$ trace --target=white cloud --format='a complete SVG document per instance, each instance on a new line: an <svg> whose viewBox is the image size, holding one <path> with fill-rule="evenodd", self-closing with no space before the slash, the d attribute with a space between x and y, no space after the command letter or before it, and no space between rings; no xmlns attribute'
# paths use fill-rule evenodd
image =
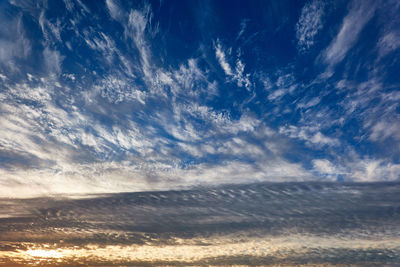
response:
<svg viewBox="0 0 400 267"><path fill-rule="evenodd" d="M64 72L63 77L65 77L71 80L71 81L75 81L76 79L76 78L75 74L71 74L65 73Z"/></svg>
<svg viewBox="0 0 400 267"><path fill-rule="evenodd" d="M400 98L400 93L397 91L392 91L382 80L377 74L369 76L367 81L358 83L356 82L343 79L336 84L336 88L342 91L346 90L347 94L346 98L343 99L340 104L344 109L346 113L345 119L355 117L362 122L364 131L358 138L367 138L372 141L377 142L382 142L390 138L394 140L400 140L400 126L398 122L398 115L396 111Z"/></svg>
<svg viewBox="0 0 400 267"><path fill-rule="evenodd" d="M177 70L170 74L165 72L159 72L160 82L164 84L169 86L173 93L177 96L180 94L189 94L192 96L194 96L201 91L207 88L205 84L209 83L206 76L200 68L198 67L197 60L193 59L189 59L186 64L181 64Z"/></svg>
<svg viewBox="0 0 400 267"><path fill-rule="evenodd" d="M283 96L288 92L286 91L288 90L280 88L282 89L279 89L275 90L268 95L268 100L272 101L278 99Z"/></svg>
<svg viewBox="0 0 400 267"><path fill-rule="evenodd" d="M8 91L9 95L13 97L15 99L20 99L34 101L41 103L44 103L50 100L51 100L51 91L47 88L43 86L32 87L25 83L21 83L23 84L16 84L12 86L9 86Z"/></svg>
<svg viewBox="0 0 400 267"><path fill-rule="evenodd" d="M62 69L62 62L64 58L65 57L61 55L59 51L55 50L52 50L47 47L43 50L43 58L46 65L47 70L49 74L55 74L57 75L61 73Z"/></svg>
<svg viewBox="0 0 400 267"><path fill-rule="evenodd" d="M400 175L400 164L395 164L379 159L365 159L354 156L346 159L341 165L337 166L333 164L328 160L324 159L316 159L312 161L313 165L313 171L317 172L317 173L333 180L336 180L339 175L347 180L358 182L363 182L386 181L394 181L399 179Z"/></svg>
<svg viewBox="0 0 400 267"><path fill-rule="evenodd" d="M343 60L347 54L348 51L354 46L358 39L359 34L367 23L372 17L376 8L375 4L370 1L360 1L354 0L351 5L351 8L348 13L343 20L342 24L339 31L337 35L326 49L322 52L323 61L327 64L332 68L335 65Z"/></svg>
<svg viewBox="0 0 400 267"><path fill-rule="evenodd" d="M256 181L287 181L310 179L311 175L298 164L293 164L262 150L259 146L238 137L234 137L232 141L222 142L217 147L215 142L208 144L201 140L221 136L237 136L240 132L255 133L261 122L247 115L242 115L239 120L232 120L228 116L213 110L206 106L186 105L175 106L176 114L172 117L178 120L171 124L171 118L161 118L159 126L170 124L170 133L180 139L180 149L170 147L171 142L144 125L138 125L133 122L126 122L120 126L106 127L75 107L68 112L52 103L52 90L50 80L42 80L47 86L30 88L28 84L21 84L8 92L10 99L23 98L41 102L40 106L18 105L16 103L2 104L1 109L8 112L1 118L1 147L32 158L37 158L38 164L26 163L26 167L8 171L2 168L0 182L4 185L0 192L1 196L34 196L61 193L90 193L174 189L197 185L214 185L224 183L238 183ZM228 160L216 164L202 163L182 167L180 154L183 151L195 158L210 154L234 156L239 160ZM186 120L184 116L194 116L210 127L203 130L196 129L191 120ZM115 146L124 153L124 161L111 161ZM241 162L240 158L255 159L255 164ZM171 79L164 78L169 84ZM272 134L267 130L266 136ZM32 132L36 138L31 138Z"/></svg>
<svg viewBox="0 0 400 267"><path fill-rule="evenodd" d="M45 39L46 43L50 44L54 44L56 42L62 42L61 37L61 33L62 29L61 25L60 20L57 20L56 23L51 23L45 16L45 12L46 11L42 10L38 21Z"/></svg>
<svg viewBox="0 0 400 267"><path fill-rule="evenodd" d="M25 32L24 25L22 19L22 15L15 16L11 21L2 19L0 27L0 66L2 65L6 67L12 71L18 71L19 69L16 62L16 59L25 59L31 54L32 46L31 41L27 37Z"/></svg>
<svg viewBox="0 0 400 267"><path fill-rule="evenodd" d="M263 80L264 88L269 92L268 99L268 100L272 101L276 101L280 99L285 95L294 92L298 86L296 82L295 76L291 73L283 73L283 72L279 70L276 74L278 77L274 83L273 84L269 78L264 78Z"/></svg>
<svg viewBox="0 0 400 267"><path fill-rule="evenodd" d="M122 20L124 13L119 6L119 3L115 0L106 0L106 5L108 9L110 16L114 19L118 21Z"/></svg>
<svg viewBox="0 0 400 267"><path fill-rule="evenodd" d="M324 3L318 0L315 0L308 3L303 7L299 20L296 25L296 37L298 40L298 47L300 51L307 51L310 47L314 45L314 38L323 27L322 22L322 17L324 13Z"/></svg>
<svg viewBox="0 0 400 267"><path fill-rule="evenodd" d="M294 105L305 109L299 125L281 127L278 132L267 127L261 118L245 109L239 109L242 114L234 114L211 105L218 94L219 85L202 59L191 58L175 66L159 67L151 50L152 36L156 30L152 29L152 15L149 5L140 10L123 10L118 2L109 0L106 3L111 17L118 21L124 29L124 34L118 41L97 26L88 26L81 32L76 32L79 42L86 42L101 70L93 74L86 72L77 76L63 72L63 57L52 43L66 37L61 32L61 26L74 28L79 21L75 16L72 22L47 21L42 12L42 27L48 41L44 45L43 58L49 74L61 74L65 79L56 80L55 75L24 74L21 82L10 85L4 81L5 90L0 91L1 112L0 123L0 150L6 155L14 155L15 162L7 163L7 168L0 168L1 194L18 194L17 190L37 189L36 193L110 192L167 189L204 184L235 183L257 181L287 181L316 179L320 177L334 177L337 173L349 175L353 169L356 181L364 173L371 179L379 179L378 173L392 180L398 171L398 165L382 162L365 161L365 165L356 165L356 159L347 164L323 159L313 159L311 171L285 158L293 149L290 138L294 138L313 148L333 151L341 144L334 134L323 134L325 128L322 121L329 121L328 109L320 109L317 113L307 113L316 123L306 120L305 113L320 102L322 97L307 95L299 101L289 104L284 112L289 112ZM218 41L214 45L216 59L226 76L226 80L248 90L252 89L252 79L239 52L233 53ZM286 94L298 93L301 86L288 66L289 71L282 70L263 80L269 99L278 102ZM369 83L355 85L350 96L341 103L350 113L369 103L382 84L372 79ZM371 140L381 140L400 132L389 118L378 125L373 119L366 127L371 130ZM304 37L299 37L299 44L309 48L320 28L305 14L303 20L297 24ZM26 49L20 44L18 49L6 47L12 55L0 55L7 59L15 58L18 51L24 57L29 55L30 42ZM376 95L394 102L400 98L395 92ZM325 52L334 51L334 46L349 45L338 37ZM344 81L338 85L339 90L344 90L350 83ZM238 36L243 36L245 21ZM0 79L8 79L6 75L0 74ZM13 183L22 186L13 189ZM75 43L72 39L71 50ZM77 86L70 89L67 85ZM375 112L376 105L370 112Z"/></svg>
<svg viewBox="0 0 400 267"><path fill-rule="evenodd" d="M321 100L320 97L313 97L313 98L307 101L301 101L298 105L297 103L297 108L302 108L306 109L314 106L320 103Z"/></svg>
<svg viewBox="0 0 400 267"><path fill-rule="evenodd" d="M313 171L315 171L319 175L334 181L337 180L338 176L344 174L343 170L332 164L329 160L325 159L316 159L312 160L313 167Z"/></svg>
<svg viewBox="0 0 400 267"><path fill-rule="evenodd" d="M391 181L398 180L400 176L400 164L388 163L382 160L372 159L362 159L355 162L348 163L349 172L348 174L351 180L359 182L384 181Z"/></svg>
<svg viewBox="0 0 400 267"><path fill-rule="evenodd" d="M399 121L391 121L383 120L381 119L374 124L371 129L371 133L369 137L372 141L383 141L388 138L392 137L397 140L400 140L400 125Z"/></svg>
<svg viewBox="0 0 400 267"><path fill-rule="evenodd" d="M377 46L379 50L379 56L382 57L394 51L400 47L400 31L392 31L387 33L382 37L380 39L378 42Z"/></svg>
<svg viewBox="0 0 400 267"><path fill-rule="evenodd" d="M127 25L125 28L125 35L130 37L133 41L140 54L143 73L147 79L151 80L153 76L151 66L151 52L146 40L145 35L145 31L148 25L148 21L151 17L150 7L147 7L143 12L135 10L131 10L128 21Z"/></svg>
<svg viewBox="0 0 400 267"><path fill-rule="evenodd" d="M232 161L219 165L202 164L183 169L159 163L149 165L145 163L133 165L128 162L118 162L84 163L71 165L65 164L62 169L45 169L17 170L11 173L0 168L0 196L5 197L34 197L55 194L85 194L142 191L179 189L186 188L196 185L211 185L266 181L300 181L309 180L313 177L299 165L282 161L269 162L258 167L251 164Z"/></svg>
<svg viewBox="0 0 400 267"><path fill-rule="evenodd" d="M233 77L237 82L237 86L239 87L243 87L243 85L246 89L250 90L251 85L250 78L250 74L244 74L244 70L245 66L242 62L242 61L238 59L236 63L235 72L234 76Z"/></svg>
<svg viewBox="0 0 400 267"><path fill-rule="evenodd" d="M116 61L117 62L122 64L124 72L131 77L135 77L131 63L127 59L125 55L120 51L112 38L105 33L101 32L93 33L95 32L84 31L84 39L87 45L92 49L98 52L101 58L106 58L106 64L111 65L117 65ZM119 62L116 60L118 58Z"/></svg>
<svg viewBox="0 0 400 267"><path fill-rule="evenodd" d="M220 64L226 75L231 76L233 75L233 72L231 68L229 63L227 62L225 53L224 52L220 43L217 40L217 44L215 46L216 56Z"/></svg>
<svg viewBox="0 0 400 267"><path fill-rule="evenodd" d="M286 135L291 138L294 138L306 141L306 144L310 146L338 146L340 143L338 139L329 137L325 135L320 132L318 127L306 126L298 127L293 125L289 125L291 126L280 127L279 132Z"/></svg>
<svg viewBox="0 0 400 267"><path fill-rule="evenodd" d="M94 86L94 90L99 91L100 95L104 98L108 99L112 103L117 103L125 101L130 101L134 100L139 102L145 105L145 100L147 95L146 92L135 89L133 85L132 86L133 82L126 79L113 76L106 76L98 85Z"/></svg>
<svg viewBox="0 0 400 267"><path fill-rule="evenodd" d="M250 91L252 85L250 81L250 73L244 74L245 64L240 59L238 54L238 59L236 60L236 64L234 70L232 68L228 61L227 57L220 42L217 39L216 45L214 45L216 56L217 59L220 64L221 67L229 78L231 80L236 82L238 87L244 87L248 90Z"/></svg>
<svg viewBox="0 0 400 267"><path fill-rule="evenodd" d="M146 5L142 10L137 10L131 9L129 13L124 11L121 7L119 2L115 0L107 0L106 3L108 9L111 17L120 23L124 29L124 34L126 39L130 39L132 43L139 53L142 73L146 82L151 84L154 79L154 74L155 70L151 59L151 51L147 39L147 33L151 36L157 32L157 27L151 27L152 13L150 5ZM101 41L96 44L101 50L102 43L108 46L107 52L108 51L118 54L120 60L128 71L131 76L133 76L133 72L128 60L125 57L116 47L110 38L102 32L103 38L106 42ZM90 38L86 38L86 41L89 45L91 42Z"/></svg>
<svg viewBox="0 0 400 267"><path fill-rule="evenodd" d="M62 193L113 192L180 188L184 186L192 186L198 184L213 184L265 180L279 180L278 172L286 176L281 179L304 179L296 176L303 167L276 158L267 169L260 169L268 165L262 162L259 166L241 162L239 157L259 155L259 158L265 158L264 152L257 146L237 138L232 144L226 143L224 150L203 142L204 138L218 138L218 136L232 136L245 132L252 133L259 127L260 121L245 114L239 120L233 120L227 115L205 106L191 104L185 105L174 103L172 107L173 114L167 112L157 121L151 122L163 127L181 141L177 142L181 148L171 147L171 141L167 138L159 136L157 130L142 124L138 125L132 121L107 127L82 110L70 104L67 111L52 103L57 81L46 78L37 81L40 86L33 87L24 83L9 88L0 95L7 100L0 107L3 113L0 132L2 139L0 143L2 151L7 150L29 159L24 168L19 167L12 171L1 169L2 175L0 181L4 185L0 194L17 196L21 194L34 195ZM218 163L213 164L199 163L183 168L181 164L183 151L196 158L212 153L222 156L227 153L235 153L239 161L225 161L221 167ZM193 60L181 72L193 73L193 80L205 78ZM127 85L124 81L117 80L112 77L107 77L104 82L114 89ZM167 75L159 79L168 84L177 84L178 77ZM17 104L16 99L24 99L41 103L37 105ZM199 130L193 122L193 116L202 122L207 127ZM122 154L125 161L112 161L113 156ZM106 108L103 114L113 113ZM36 189L29 192L28 188ZM21 178L28 176L29 180ZM19 184L18 188L12 185Z"/></svg>
<svg viewBox="0 0 400 267"><path fill-rule="evenodd" d="M323 173L332 174L336 173L336 169L330 161L325 159L316 159L312 161L314 168L315 169L319 172Z"/></svg>
<svg viewBox="0 0 400 267"><path fill-rule="evenodd" d="M236 38L236 40L240 39L244 33L246 29L247 23L250 20L248 19L243 19L240 24L240 30Z"/></svg>

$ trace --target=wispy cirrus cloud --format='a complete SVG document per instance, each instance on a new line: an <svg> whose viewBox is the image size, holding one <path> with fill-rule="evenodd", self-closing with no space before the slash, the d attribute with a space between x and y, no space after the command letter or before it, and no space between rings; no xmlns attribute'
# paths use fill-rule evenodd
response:
<svg viewBox="0 0 400 267"><path fill-rule="evenodd" d="M232 68L230 63L228 62L226 50L224 50L219 40L217 40L215 45L215 54L218 61L221 67L224 71L227 76L232 80L236 82L238 87L244 87L249 90L252 84L250 80L250 75L249 73L245 74L244 72L245 66L241 59L238 57L234 68ZM228 49L228 54L232 53L232 48Z"/></svg>
<svg viewBox="0 0 400 267"><path fill-rule="evenodd" d="M106 0L106 6L109 12L110 16L114 19L118 21L121 21L126 14L125 13L120 6L120 5L119 1L115 0Z"/></svg>
<svg viewBox="0 0 400 267"><path fill-rule="evenodd" d="M392 121L389 120L393 118L388 118L390 119L382 120L382 119L376 122L371 128L371 133L369 137L372 141L383 141L390 137L394 138L396 140L400 140L400 123L395 119Z"/></svg>
<svg viewBox="0 0 400 267"><path fill-rule="evenodd" d="M383 36L380 39L377 45L377 46L379 50L379 56L382 57L396 50L400 47L400 31L398 31L394 30L387 33Z"/></svg>
<svg viewBox="0 0 400 267"><path fill-rule="evenodd" d="M322 20L324 13L324 3L318 0L314 0L309 2L302 8L301 13L299 20L296 25L296 37L298 41L298 49L302 52L304 52L311 48L314 44L314 39L323 27Z"/></svg>
<svg viewBox="0 0 400 267"><path fill-rule="evenodd" d="M217 59L220 64L226 75L230 76L233 75L233 72L230 65L227 61L225 52L223 51L222 46L218 41L217 44L215 46L215 51Z"/></svg>
<svg viewBox="0 0 400 267"><path fill-rule="evenodd" d="M293 125L292 125L285 127L281 127L279 130L280 133L285 134L292 138L295 138L306 141L306 145L307 144L311 146L317 146L321 147L326 146L337 146L341 143L336 138L332 138L324 135L324 134L320 132L318 127L313 126L309 126L297 127Z"/></svg>
<svg viewBox="0 0 400 267"><path fill-rule="evenodd" d="M15 17L11 20L8 20L2 17L2 14L0 14L0 19L2 22L0 28L1 37L0 38L0 67L5 70L10 70L14 72L18 72L19 68L17 61L20 59L26 60L31 54L32 50L32 46L31 41L27 38L21 15Z"/></svg>
<svg viewBox="0 0 400 267"><path fill-rule="evenodd" d="M123 101L137 101L141 103L141 104L145 104L146 95L147 95L145 91L138 90L131 85L134 82L124 77L119 77L115 75L113 76L107 76L98 84L94 86L94 90L98 92L102 97L107 98L110 102L115 103L119 103Z"/></svg>
<svg viewBox="0 0 400 267"><path fill-rule="evenodd" d="M353 1L350 5L350 9L348 13L344 18L342 24L338 33L328 46L322 53L322 61L328 65L328 76L333 67L344 59L350 49L355 45L358 40L359 35L364 28L364 27L373 16L375 11L376 5L369 1Z"/></svg>
<svg viewBox="0 0 400 267"><path fill-rule="evenodd" d="M0 44L15 43L15 47L3 46L0 73L0 172L1 194L18 194L18 189L29 195L34 187L37 194L69 192L111 192L181 188L195 185L263 181L292 181L315 179L370 181L395 179L398 167L393 159L397 152L386 152L384 156L375 151L365 156L362 149L371 144L382 147L388 143L398 141L398 94L396 84L385 80L379 60L374 61L377 68L361 77L354 77L345 72L338 80L311 82L320 72L319 65L287 62L289 53L283 52L285 60L280 60L272 45L265 50L266 36L278 38L281 32L274 36L255 28L258 20L240 18L241 26L229 39L224 33L205 35L192 43L183 41L180 30L174 31L159 16L152 3L135 4L109 0L101 5L83 4L79 1L65 0L65 12L54 13L44 4L21 9L28 1L12 7L19 16L4 19ZM326 48L319 55L323 70L331 70L346 58L352 48L358 45L361 33L377 9L375 4L354 1L346 15L337 19L338 35L330 42L320 44ZM326 6L317 0L303 6L298 22L289 26L291 35L295 26L298 34L289 40L297 39L298 51L314 50L317 36L328 28L322 22ZM378 32L377 43L370 44L383 59L397 49L393 28ZM241 43L245 36L258 36L250 42ZM361 64L359 68L376 66ZM306 57L319 51L300 55ZM17 32L8 32L7 27ZM30 31L33 24L36 31Z"/></svg>
<svg viewBox="0 0 400 267"><path fill-rule="evenodd" d="M229 112L219 110L206 104L202 97L209 100L219 95L217 82L209 77L209 70L204 65L200 67L197 58L190 58L175 68L163 68L154 63L147 30L151 11L147 8L143 10L132 10L128 13L114 12L112 18L118 18L118 22L127 24L123 26L125 40L132 43L131 48L136 49L139 59L135 64L123 65L123 50L103 31L94 32L90 27L77 36L94 54L93 60L104 65L102 78L94 74L96 81L86 86L81 74L65 73L62 63L63 57L51 42L60 42L56 37L43 46L46 78L30 74L18 83L5 83L7 89L0 94L1 98L9 103L0 105L3 112L1 134L3 138L1 144L3 155L14 158L3 172L3 194L17 195L17 190L29 196L29 189L35 188L35 194L57 193L113 192L178 188L185 186L270 180L297 180L310 179L312 175L299 164L290 162L281 156L281 151L273 148L275 139L271 137L271 129L266 136L261 130L265 128L265 124L249 112L232 119ZM249 76L244 71L245 66L241 59L237 59L229 78L241 87L250 87ZM50 29L46 13L42 13L41 21L45 32ZM261 148L249 139L248 135L266 144ZM121 68L108 69L116 62L120 63ZM16 168L21 161L25 161L24 168ZM30 179L24 180L22 173L28 174ZM73 92L70 86L81 89ZM220 46L222 55L226 55Z"/></svg>

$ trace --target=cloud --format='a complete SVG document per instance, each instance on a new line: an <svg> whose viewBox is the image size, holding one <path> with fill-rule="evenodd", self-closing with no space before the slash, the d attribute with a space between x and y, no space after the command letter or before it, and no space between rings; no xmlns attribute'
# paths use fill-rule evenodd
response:
<svg viewBox="0 0 400 267"><path fill-rule="evenodd" d="M318 172L330 174L334 174L336 173L336 169L330 161L325 159L316 159L312 161L315 170L319 171Z"/></svg>
<svg viewBox="0 0 400 267"><path fill-rule="evenodd" d="M238 34L237 35L236 40L240 39L244 33L246 29L247 25L247 24L249 21L249 19L243 19L240 24L240 30Z"/></svg>
<svg viewBox="0 0 400 267"><path fill-rule="evenodd" d="M220 64L226 75L231 76L233 75L233 72L229 64L226 59L226 56L222 48L221 44L217 41L217 43L215 46L215 51L217 59Z"/></svg>
<svg viewBox="0 0 400 267"><path fill-rule="evenodd" d="M293 73L280 70L278 70L270 77L267 76L261 79L264 87L268 93L268 100L274 102L278 102L284 95L293 93L299 85L296 81L296 78Z"/></svg>
<svg viewBox="0 0 400 267"><path fill-rule="evenodd" d="M303 8L299 20L296 25L296 37L298 41L298 49L302 52L307 50L314 45L314 39L315 37L323 27L322 23L322 19L324 12L324 3L318 0L308 2Z"/></svg>
<svg viewBox="0 0 400 267"><path fill-rule="evenodd" d="M21 14L15 17L11 20L9 20L2 18L2 14L0 14L0 19L1 23L0 28L0 67L2 66L6 68L7 71L17 72L19 71L19 67L17 63L18 59L27 59L31 54L32 50L32 46L31 41L27 38L25 29Z"/></svg>
<svg viewBox="0 0 400 267"><path fill-rule="evenodd" d="M358 182L392 181L398 180L400 176L400 164L391 163L381 159L376 159L360 158L357 156L350 159L350 158L338 165L333 164L332 162L326 159L318 159L312 160L313 167L313 171L317 172L318 174L335 181L339 178L344 178L349 181Z"/></svg>
<svg viewBox="0 0 400 267"><path fill-rule="evenodd" d="M312 179L312 176L299 165L282 161L270 162L260 165L261 169L252 164L231 161L224 164L214 165L202 164L183 169L157 163L150 166L136 164L132 165L127 162L118 163L114 162L66 165L61 172L57 172L53 169L35 170L18 170L11 172L0 169L1 180L0 195L4 197L34 197L55 194L88 194L104 193L160 190L185 189L197 185L213 185L265 181L303 181ZM8 181L6 184L1 181Z"/></svg>
<svg viewBox="0 0 400 267"><path fill-rule="evenodd" d="M68 16L51 16L49 11L37 7L30 18L39 31L35 41L27 38L26 26L19 17L0 25L1 34L0 47L2 60L0 100L0 164L1 194L18 194L18 189L28 194L35 188L35 193L90 192L108 192L175 189L199 185L261 181L293 181L315 179L334 179L342 175L346 180L381 179L391 180L397 173L397 165L379 157L368 159L354 153L342 154L348 144L358 138L379 144L384 141L398 141L399 128L396 122L400 96L392 84L390 89L384 80L370 74L365 82L347 76L337 83L304 85L296 65L288 63L285 68L276 65L269 70L252 69L251 56L244 47L232 48L216 38L212 46L201 45L206 52L174 58L173 64L166 58L156 59L167 52L168 30L159 32L156 20L158 11L153 14L150 4L138 9L124 9L121 1L107 1L104 7L111 17L105 20L96 14L90 15L79 3L65 0ZM320 56L330 68L339 63L332 56L346 57L335 50L341 48L347 53L356 42L346 35L360 34L368 19L363 18L362 26L352 25L363 10L371 17L366 4L354 2L343 22L338 35ZM299 49L309 49L320 31L323 9L320 2L309 2L303 9L301 17L297 25ZM393 36L384 37L391 31L385 31L377 46L393 51ZM347 137L347 123L354 119L361 124L356 136ZM31 64L22 63L33 55L40 69L27 69ZM241 40L247 31L247 20L243 20L237 37ZM7 32L6 25L17 32ZM212 62L221 70L217 74ZM12 73L11 66L22 75ZM317 17L314 21L310 16L314 12ZM258 83L266 90L257 90Z"/></svg>
<svg viewBox="0 0 400 267"><path fill-rule="evenodd" d="M313 97L313 98L309 100L302 101L301 100L299 104L297 104L297 108L302 108L307 109L316 105L320 103L321 100L320 97Z"/></svg>
<svg viewBox="0 0 400 267"><path fill-rule="evenodd" d="M335 181L339 178L338 177L345 173L340 169L329 161L330 160L324 159L314 159L313 161L312 159L313 170L321 176L321 175L328 179Z"/></svg>
<svg viewBox="0 0 400 267"><path fill-rule="evenodd" d="M57 95L57 81L49 78L40 80L33 76L30 82L39 82L39 86L35 87L26 82L9 88L3 95L9 102L0 106L3 111L8 110L2 117L0 134L4 137L0 145L4 155L16 159L7 166L14 171L2 170L2 181L8 181L3 187L2 195L18 196L18 192L26 196L62 193L110 192L175 189L199 185L214 185L224 183L238 183L255 181L312 180L312 175L299 164L289 162L268 148L275 142L269 139L274 135L273 130L266 130L261 121L248 114L244 114L235 120L228 115L214 110L208 106L195 104L173 103L171 109L160 107L147 118L147 123L126 120L126 114L116 113L119 107L108 106L102 115L113 119L113 123L109 125L103 123L92 114L74 105L69 105L67 110L55 104L54 100ZM190 81L180 81L188 72L193 74L192 81L202 80L205 76L192 59L188 64L176 71L174 75L159 79L171 86L183 86ZM130 89L125 88L128 84L113 77L107 77L99 84L127 93ZM265 141L265 148L247 138L249 136ZM35 101L34 105L15 103L17 99ZM158 133L160 127L176 139ZM211 155L221 159L212 162L206 158ZM18 167L18 158L25 162L24 168ZM185 163L185 158L192 158L194 163ZM5 153L11 149L15 154Z"/></svg>
<svg viewBox="0 0 400 267"><path fill-rule="evenodd" d="M126 56L117 46L114 40L108 35L100 31L96 32L90 31L84 31L84 37L85 43L93 50L97 52L98 57L99 61L105 59L105 66L113 65L115 67L112 69L117 69L122 65L121 71L123 71L126 75L131 77L135 77L133 66Z"/></svg>
<svg viewBox="0 0 400 267"><path fill-rule="evenodd" d="M123 11L120 7L119 2L115 0L106 0L106 5L108 9L110 16L114 19L118 21L120 21L122 20L124 16L124 12Z"/></svg>
<svg viewBox="0 0 400 267"><path fill-rule="evenodd" d="M393 121L383 120L381 119L374 124L371 129L371 133L369 137L372 141L383 141L388 138L391 137L395 139L396 140L400 140L400 124L397 120Z"/></svg>
<svg viewBox="0 0 400 267"><path fill-rule="evenodd" d="M142 11L132 10L129 14L128 24L125 28L125 35L131 38L134 42L134 43L140 54L141 61L143 73L146 78L150 79L153 77L151 67L151 53L150 48L146 40L145 35L145 31L148 26L148 23L151 18L151 11L149 6Z"/></svg>
<svg viewBox="0 0 400 267"><path fill-rule="evenodd" d="M245 67L244 63L240 60L239 55L237 60L236 61L235 69L233 70L230 64L228 63L226 54L222 47L222 46L218 39L215 45L214 45L216 57L221 67L224 71L225 73L231 80L236 81L238 87L244 87L248 90L250 90L252 85L251 81L250 80L250 75L249 73L245 74L244 71Z"/></svg>
<svg viewBox="0 0 400 267"><path fill-rule="evenodd" d="M376 142L383 142L391 138L394 140L400 140L400 137L397 133L399 129L397 109L400 98L400 94L396 91L391 89L389 84L385 84L380 74L372 72L367 81L357 82L343 79L336 83L336 87L338 90L347 92L346 97L340 101L340 106L342 106L345 112L344 116L346 120L354 118L362 122L362 137L358 136L355 138L367 138L371 141Z"/></svg>
<svg viewBox="0 0 400 267"><path fill-rule="evenodd" d="M107 99L112 103L119 103L123 101L137 101L141 103L141 104L145 104L146 92L135 89L131 84L134 83L128 79L121 78L113 76L107 76L97 85L94 86L94 90L99 91L100 96Z"/></svg>
<svg viewBox="0 0 400 267"><path fill-rule="evenodd" d="M336 146L340 145L339 139L329 137L323 134L319 131L319 127L311 126L306 126L298 127L293 125L289 125L291 126L280 127L279 132L288 136L291 138L294 138L306 141L309 146L321 146L319 147L328 146Z"/></svg>
<svg viewBox="0 0 400 267"><path fill-rule="evenodd" d="M243 87L243 86L249 90L251 86L250 78L250 74L244 74L245 65L243 64L241 60L238 59L236 63L235 71L236 71L233 77L237 82L237 86L239 87Z"/></svg>
<svg viewBox="0 0 400 267"><path fill-rule="evenodd" d="M400 31L391 31L382 36L378 42L377 46L379 50L379 56L382 57L387 55L392 52L396 50L400 47Z"/></svg>
<svg viewBox="0 0 400 267"><path fill-rule="evenodd" d="M61 37L61 35L62 29L60 20L57 20L56 23L52 23L46 18L45 14L45 10L42 10L42 11L39 17L39 21L38 21L42 31L46 43L49 44L53 44L57 42L62 42Z"/></svg>
<svg viewBox="0 0 400 267"><path fill-rule="evenodd" d="M358 161L348 164L349 171L348 175L351 180L359 182L384 181L391 181L398 180L400 176L400 164L395 164L386 162L382 160L374 159L362 159Z"/></svg>
<svg viewBox="0 0 400 267"><path fill-rule="evenodd" d="M376 5L370 1L354 1L351 3L351 7L348 13L343 20L342 24L338 33L326 49L322 52L322 56L324 63L328 64L329 68L333 68L337 64L343 60L347 54L348 51L355 45L358 40L359 35L367 23L373 16L375 11Z"/></svg>
<svg viewBox="0 0 400 267"><path fill-rule="evenodd" d="M57 74L57 75L61 74L62 70L62 63L64 58L65 57L60 54L60 52L56 50L52 50L47 47L43 50L43 52L44 62L46 66L47 70L49 74Z"/></svg>

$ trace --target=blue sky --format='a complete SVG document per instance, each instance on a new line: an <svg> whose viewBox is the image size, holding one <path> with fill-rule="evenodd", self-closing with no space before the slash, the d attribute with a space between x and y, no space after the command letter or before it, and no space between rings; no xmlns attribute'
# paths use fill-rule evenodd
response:
<svg viewBox="0 0 400 267"><path fill-rule="evenodd" d="M264 181L392 181L400 178L400 61L400 3L396 1L121 1L114 0L100 1L66 0L62 1L2 1L0 6L0 196L25 196L60 193L116 192L188 188L193 186Z"/></svg>

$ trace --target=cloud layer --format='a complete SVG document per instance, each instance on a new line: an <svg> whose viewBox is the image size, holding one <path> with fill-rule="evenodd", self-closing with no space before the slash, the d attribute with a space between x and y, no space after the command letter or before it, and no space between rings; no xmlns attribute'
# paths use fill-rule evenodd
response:
<svg viewBox="0 0 400 267"><path fill-rule="evenodd" d="M334 7L320 1L306 2L271 32L264 30L263 14L253 13L256 9L277 16L286 9L254 6L233 15L234 19L225 18L219 4L208 4L207 9L186 8L190 15L173 3L126 3L110 0L97 4L66 0L62 2L2 2L0 16L0 196L23 196L56 193L116 192L166 189L226 183L244 183L262 181L293 181L316 180L376 181L397 180L400 174L399 149L400 136L398 79L394 74L399 64L399 41L397 28L385 22L396 18L396 13L385 11L400 9L396 3L379 4L365 1L355 1ZM234 33L224 22L235 26Z"/></svg>

